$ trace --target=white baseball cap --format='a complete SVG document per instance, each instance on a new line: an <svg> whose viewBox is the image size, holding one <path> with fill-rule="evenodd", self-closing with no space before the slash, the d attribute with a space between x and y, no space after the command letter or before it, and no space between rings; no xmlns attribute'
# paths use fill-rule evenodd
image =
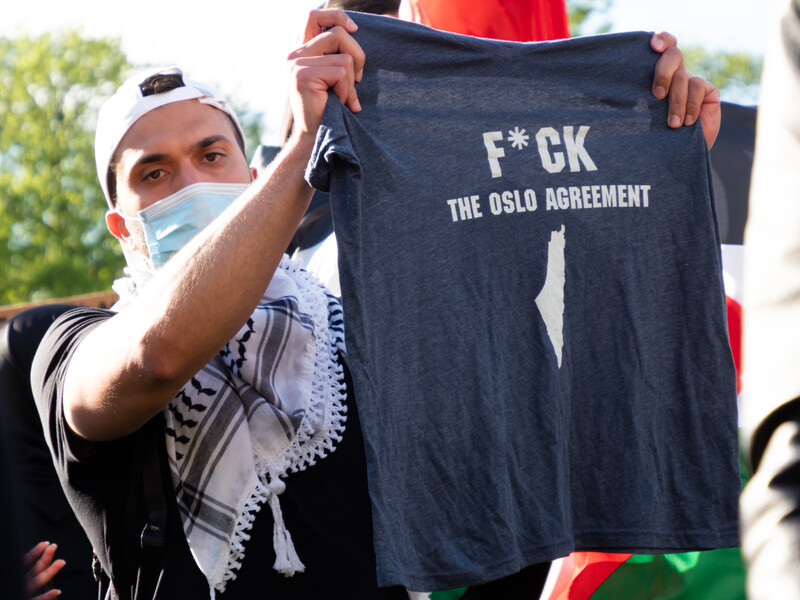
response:
<svg viewBox="0 0 800 600"><path fill-rule="evenodd" d="M223 111L229 116L244 141L245 136L237 117L223 95L212 87L200 82L184 77L181 69L174 67L162 67L140 72L126 80L115 93L105 103L99 111L95 140L95 155L97 172L103 192L109 206L113 208L108 188L107 177L108 168L119 143L130 128L137 120L152 110L173 102L194 99ZM143 84L154 75L178 75L184 84L169 91L160 93Z"/></svg>

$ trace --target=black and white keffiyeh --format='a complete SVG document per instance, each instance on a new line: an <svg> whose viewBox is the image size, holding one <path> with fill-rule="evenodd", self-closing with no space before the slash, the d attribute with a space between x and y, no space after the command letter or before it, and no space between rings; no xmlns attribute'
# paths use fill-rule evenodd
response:
<svg viewBox="0 0 800 600"><path fill-rule="evenodd" d="M314 278L285 255L262 299L242 329L207 366L187 383L166 409L166 444L173 483L186 537L193 556L209 582L211 593L222 592L241 564L252 523L265 501L273 511L274 527L275 569L288 576L305 569L293 547L291 536L284 525L278 498L286 486L282 479L287 473L305 469L331 452L343 433L346 408L343 368L336 356L345 350L341 308L337 300Z"/></svg>

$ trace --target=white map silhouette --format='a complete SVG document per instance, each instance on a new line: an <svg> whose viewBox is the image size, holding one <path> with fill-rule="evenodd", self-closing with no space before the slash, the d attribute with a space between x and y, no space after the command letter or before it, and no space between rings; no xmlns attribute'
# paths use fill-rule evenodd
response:
<svg viewBox="0 0 800 600"><path fill-rule="evenodd" d="M562 223L560 231L553 231L548 246L548 258L545 282L541 291L535 301L545 323L547 332L556 355L559 368L562 362L564 309L565 263L564 253L565 247L565 227Z"/></svg>

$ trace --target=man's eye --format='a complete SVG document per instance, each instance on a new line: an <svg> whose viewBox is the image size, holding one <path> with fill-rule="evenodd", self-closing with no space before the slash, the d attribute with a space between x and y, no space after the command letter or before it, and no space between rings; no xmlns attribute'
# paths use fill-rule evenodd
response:
<svg viewBox="0 0 800 600"><path fill-rule="evenodd" d="M223 157L223 154L218 152L208 152L204 157L207 162L215 162L219 160L219 159Z"/></svg>
<svg viewBox="0 0 800 600"><path fill-rule="evenodd" d="M156 180L160 178L163 174L163 171L160 169L156 169L145 174L144 179L147 180Z"/></svg>

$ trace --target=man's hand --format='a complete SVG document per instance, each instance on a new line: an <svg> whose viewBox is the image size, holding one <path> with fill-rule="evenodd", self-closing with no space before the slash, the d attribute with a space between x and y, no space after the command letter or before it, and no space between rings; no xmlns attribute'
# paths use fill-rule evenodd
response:
<svg viewBox="0 0 800 600"><path fill-rule="evenodd" d="M365 58L363 50L350 35L357 30L357 25L341 10L311 10L304 33L303 45L289 54L293 83L290 98L294 119L294 133L299 134L309 134L315 136L320 123L328 97L328 89L332 88L337 97L354 113L362 110L353 84L361 80Z"/></svg>
<svg viewBox="0 0 800 600"><path fill-rule="evenodd" d="M41 542L24 555L23 564L28 569L25 575L25 589L27 597L32 600L52 600L61 594L60 590L50 590L40 595L35 595L40 588L51 581L56 574L66 565L65 561L61 559L53 561L57 546L48 542Z"/></svg>
<svg viewBox="0 0 800 600"><path fill-rule="evenodd" d="M677 39L669 33L661 32L655 34L651 40L651 49L661 54L655 68L652 92L656 98L661 99L669 96L669 108L668 125L673 128L678 128L683 125L692 125L699 119L709 149L713 146L720 128L721 112L719 90L709 82L688 73L685 68L683 56L677 45Z"/></svg>

